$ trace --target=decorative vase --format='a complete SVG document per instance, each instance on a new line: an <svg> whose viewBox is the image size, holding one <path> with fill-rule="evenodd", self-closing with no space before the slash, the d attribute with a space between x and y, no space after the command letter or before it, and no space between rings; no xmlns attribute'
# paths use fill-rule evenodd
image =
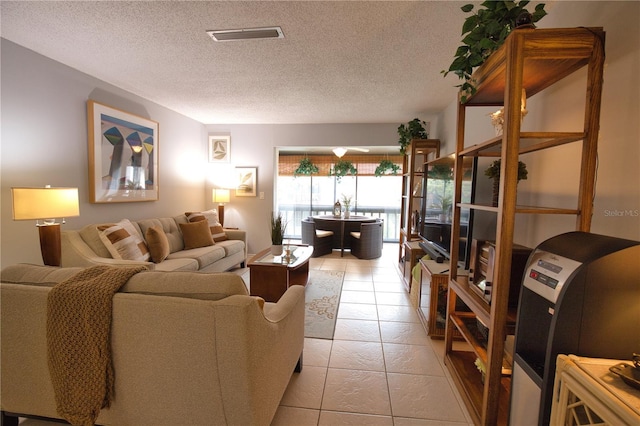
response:
<svg viewBox="0 0 640 426"><path fill-rule="evenodd" d="M346 209L345 209L344 213L344 217L345 219L349 219L350 217L350 210Z"/></svg>
<svg viewBox="0 0 640 426"><path fill-rule="evenodd" d="M272 245L271 248L271 254L274 256L278 256L282 255L283 251L283 245L281 244L279 245Z"/></svg>

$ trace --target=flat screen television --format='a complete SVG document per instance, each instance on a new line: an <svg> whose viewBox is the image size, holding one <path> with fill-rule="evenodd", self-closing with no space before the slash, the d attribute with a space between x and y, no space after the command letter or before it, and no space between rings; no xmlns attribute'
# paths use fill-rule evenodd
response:
<svg viewBox="0 0 640 426"><path fill-rule="evenodd" d="M437 261L449 260L451 251L451 228L453 216L454 182L454 156L450 155L426 163L424 169L424 178L421 208L418 231L422 241L420 244L424 251ZM467 270L469 266L473 220L473 210L466 208L461 208L460 235L459 244L456 248L458 252L459 266ZM475 196L475 187L477 168L477 157L464 157L463 162L461 203L473 203Z"/></svg>

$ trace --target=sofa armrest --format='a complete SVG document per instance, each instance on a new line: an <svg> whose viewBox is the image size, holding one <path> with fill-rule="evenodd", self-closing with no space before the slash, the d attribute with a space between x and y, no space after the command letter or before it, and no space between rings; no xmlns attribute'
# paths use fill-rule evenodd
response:
<svg viewBox="0 0 640 426"><path fill-rule="evenodd" d="M245 242L246 245L246 231L244 230L232 229L225 228L224 231L229 239L236 240L241 240Z"/></svg>
<svg viewBox="0 0 640 426"><path fill-rule="evenodd" d="M287 289L287 290L279 300L275 303L269 302L265 302L264 314L266 319L275 323L279 322L288 316L296 307L300 303L300 299L304 300L302 303L304 305L305 287L300 285L293 285Z"/></svg>
<svg viewBox="0 0 640 426"><path fill-rule="evenodd" d="M100 257L87 245L77 231L62 231L61 236L62 255L61 264L62 267L71 267L78 266L85 267L97 265L124 266L145 266L150 270L154 270L156 265L152 262L136 261Z"/></svg>

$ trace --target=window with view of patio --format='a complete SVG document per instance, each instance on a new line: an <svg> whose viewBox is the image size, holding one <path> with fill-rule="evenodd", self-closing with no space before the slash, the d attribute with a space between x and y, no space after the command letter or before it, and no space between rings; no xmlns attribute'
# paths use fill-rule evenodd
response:
<svg viewBox="0 0 640 426"><path fill-rule="evenodd" d="M402 155L374 154L366 154L344 155L341 159L332 154L294 154L279 152L276 185L276 210L281 212L287 223L286 238L298 239L301 235L301 220L309 216L332 215L335 201L343 202L343 196L351 197L350 210L352 214L384 219L384 233L383 238L385 242L397 242L400 225ZM330 175L331 170L340 159L352 162L358 173L354 176L348 174L339 178ZM382 160L389 160L401 168L397 175L389 175L375 176L375 171ZM294 174L305 157L319 170L310 174Z"/></svg>

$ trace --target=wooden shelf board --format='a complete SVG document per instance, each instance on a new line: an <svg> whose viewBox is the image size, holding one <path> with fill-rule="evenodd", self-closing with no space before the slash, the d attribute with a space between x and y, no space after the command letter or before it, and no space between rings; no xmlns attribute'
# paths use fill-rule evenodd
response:
<svg viewBox="0 0 640 426"><path fill-rule="evenodd" d="M487 364L487 358L488 360L486 349L468 328L462 318L464 318L463 316L455 313L450 314L450 319L456 327L460 332L463 337L472 348L477 357L481 359L483 363ZM473 315L474 320L476 315Z"/></svg>
<svg viewBox="0 0 640 426"><path fill-rule="evenodd" d="M524 29L514 30L505 43L487 59L485 63L474 72L473 77L477 83L477 92L467 100L467 105L502 105L504 101L506 74L506 67L508 44L515 41L513 36L523 37L524 68L523 77L523 85L529 98L588 64L590 58L593 54L593 48L596 43L595 38L605 39L602 28L561 28L559 29Z"/></svg>
<svg viewBox="0 0 640 426"><path fill-rule="evenodd" d="M575 209L535 206L527 206L517 205L515 212L519 214L558 214L575 215L580 214L580 210ZM499 209L497 207L479 204L462 203L458 203L457 206L464 208L493 212L497 213Z"/></svg>
<svg viewBox="0 0 640 426"><path fill-rule="evenodd" d="M484 324L491 324L490 313L490 305L483 299L470 289L468 283L455 280L450 280L449 285L462 300L479 318Z"/></svg>
<svg viewBox="0 0 640 426"><path fill-rule="evenodd" d="M584 137L584 132L521 132L519 140L519 153L524 154L570 143L582 140ZM486 141L466 148L460 152L459 156L465 156L500 157L501 153L501 146L503 142L503 136L501 135L490 139Z"/></svg>

